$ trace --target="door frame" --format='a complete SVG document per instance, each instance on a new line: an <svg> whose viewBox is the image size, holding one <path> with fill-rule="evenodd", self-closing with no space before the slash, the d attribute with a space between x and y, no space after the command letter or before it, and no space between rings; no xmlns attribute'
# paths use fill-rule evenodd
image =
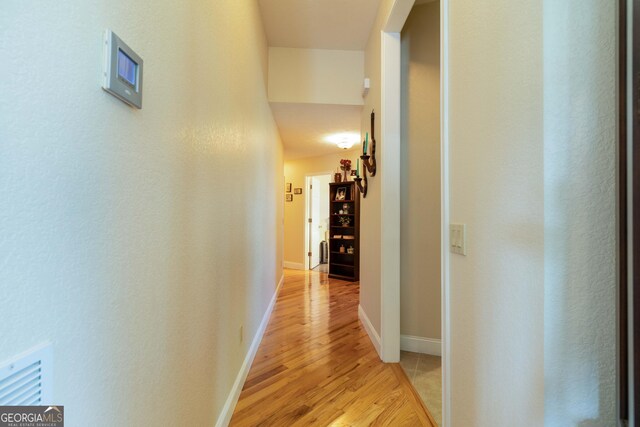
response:
<svg viewBox="0 0 640 427"><path fill-rule="evenodd" d="M629 172L628 167L628 128L627 104L632 94L628 90L629 84L627 76L629 70L628 55L628 45L629 35L627 25L627 6L628 0L618 0L618 77L619 81L618 86L618 216L618 249L619 253L618 262L618 382L618 420L629 420L630 414L629 406L630 402L629 386L630 382L629 355L629 315L628 311L629 297L629 281L628 246L629 242L628 191Z"/></svg>
<svg viewBox="0 0 640 427"><path fill-rule="evenodd" d="M311 270L308 253L309 251L309 238L310 240L309 231L308 220L310 212L309 211L310 196L309 191L309 186L311 178L319 176L323 176L328 175L331 182L331 177L334 172L332 171L326 171L324 172L319 172L309 173L305 175L305 187L303 188L304 208L304 221L303 219L304 227L304 255L303 259L305 260L303 264L305 266L304 270Z"/></svg>
<svg viewBox="0 0 640 427"><path fill-rule="evenodd" d="M399 362L400 354L400 212L401 92L401 31L416 0L395 0L381 33L381 156L384 160L384 168L380 174L381 199L385 201L385 209L381 210L381 263L381 309L380 356L384 362L393 363ZM440 101L441 123L441 281L442 409L442 427L450 426L451 415L450 369L451 365L450 324L449 223L449 114L449 83L448 78L449 62L449 0L440 0Z"/></svg>

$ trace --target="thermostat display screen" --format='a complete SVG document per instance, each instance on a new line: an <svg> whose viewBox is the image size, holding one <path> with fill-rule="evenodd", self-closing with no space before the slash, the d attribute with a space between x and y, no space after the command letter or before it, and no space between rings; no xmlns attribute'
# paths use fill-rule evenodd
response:
<svg viewBox="0 0 640 427"><path fill-rule="evenodd" d="M133 107L140 109L142 108L143 76L144 66L144 59L130 47L111 30L106 29L104 33L104 66L102 88L107 92Z"/></svg>
<svg viewBox="0 0 640 427"><path fill-rule="evenodd" d="M137 70L138 64L134 61L120 49L118 49L118 76L125 81L135 88L136 86L136 80Z"/></svg>

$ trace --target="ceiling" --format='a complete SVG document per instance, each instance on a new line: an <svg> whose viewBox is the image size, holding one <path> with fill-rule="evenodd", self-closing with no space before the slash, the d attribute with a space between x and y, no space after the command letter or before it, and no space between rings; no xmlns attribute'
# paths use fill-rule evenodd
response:
<svg viewBox="0 0 640 427"><path fill-rule="evenodd" d="M342 105L283 103L271 103L271 108L275 119L278 125L284 146L285 158L288 160L298 158L323 155L343 151L335 145L325 140L328 136L338 133L349 132L360 133L360 125L362 106ZM360 146L356 144L354 148Z"/></svg>
<svg viewBox="0 0 640 427"><path fill-rule="evenodd" d="M369 35L377 14L380 0L258 0L269 47L315 49L350 50L365 50ZM341 151L336 145L324 140L328 135L349 132L360 134L362 105L352 105L285 103L272 102L271 106L284 146L285 159L291 159L323 155Z"/></svg>
<svg viewBox="0 0 640 427"><path fill-rule="evenodd" d="M327 49L344 50L364 50L377 13L380 0L259 0L260 8L269 46L276 47Z"/></svg>

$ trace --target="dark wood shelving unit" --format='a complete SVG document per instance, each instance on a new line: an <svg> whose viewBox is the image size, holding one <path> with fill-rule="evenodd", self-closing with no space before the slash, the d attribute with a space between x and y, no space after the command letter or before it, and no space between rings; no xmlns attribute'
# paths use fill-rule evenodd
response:
<svg viewBox="0 0 640 427"><path fill-rule="evenodd" d="M359 234L360 224L360 193L354 181L349 182L331 183L329 191L330 204L329 277L342 280L353 281L359 281L360 238ZM344 189L344 200L336 200L340 189ZM339 221L344 218L350 222L345 226ZM346 252L352 247L353 253ZM344 247L344 252L340 252L340 247ZM352 237L345 239L342 235ZM344 211L340 214L340 210Z"/></svg>

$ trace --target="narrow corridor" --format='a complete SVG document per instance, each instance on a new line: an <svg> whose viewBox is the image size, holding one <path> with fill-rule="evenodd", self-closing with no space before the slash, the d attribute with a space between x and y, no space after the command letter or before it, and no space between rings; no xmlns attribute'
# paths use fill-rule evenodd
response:
<svg viewBox="0 0 640 427"><path fill-rule="evenodd" d="M358 319L359 284L330 279L323 273L286 270L284 283L263 339L246 381L231 422L232 426L366 426L370 425L391 426L431 426L435 425L413 389L399 364L385 364L381 362L363 327Z"/></svg>

